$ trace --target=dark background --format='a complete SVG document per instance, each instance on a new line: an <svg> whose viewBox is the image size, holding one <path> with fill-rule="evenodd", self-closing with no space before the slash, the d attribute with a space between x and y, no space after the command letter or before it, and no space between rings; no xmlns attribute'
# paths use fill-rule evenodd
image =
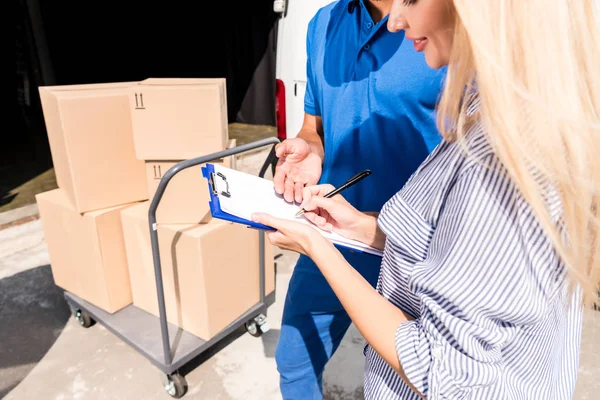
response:
<svg viewBox="0 0 600 400"><path fill-rule="evenodd" d="M258 0L231 2L160 2L153 5L148 1L65 1L19 0L16 9L17 123L15 129L5 129L0 147L0 198L27 177L51 167L51 161L37 86L133 81L154 77L226 78L229 122L275 125L274 96L275 87L274 58L274 27L277 16L273 11L273 0ZM25 178L15 178L15 170L31 169Z"/></svg>

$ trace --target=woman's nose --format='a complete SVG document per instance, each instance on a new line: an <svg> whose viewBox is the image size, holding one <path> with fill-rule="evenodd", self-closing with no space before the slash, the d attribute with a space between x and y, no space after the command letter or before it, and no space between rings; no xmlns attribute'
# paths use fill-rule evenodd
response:
<svg viewBox="0 0 600 400"><path fill-rule="evenodd" d="M394 0L391 7L390 14L388 20L387 27L390 32L397 32L407 28L407 23L405 18L403 14L404 10L403 0Z"/></svg>

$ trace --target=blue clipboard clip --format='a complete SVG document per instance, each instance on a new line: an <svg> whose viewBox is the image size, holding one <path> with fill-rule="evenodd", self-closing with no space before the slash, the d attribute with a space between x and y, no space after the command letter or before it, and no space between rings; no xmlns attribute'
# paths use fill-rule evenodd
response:
<svg viewBox="0 0 600 400"><path fill-rule="evenodd" d="M209 197L210 195L209 205L212 217L228 221L246 225L251 228L269 231L275 231L274 228L232 215L223 211L220 207L219 196L231 197L226 176L219 172L215 172L213 164L207 163L205 166L201 167L202 175L208 181ZM218 191L216 183L217 180L222 180L225 184L225 190Z"/></svg>

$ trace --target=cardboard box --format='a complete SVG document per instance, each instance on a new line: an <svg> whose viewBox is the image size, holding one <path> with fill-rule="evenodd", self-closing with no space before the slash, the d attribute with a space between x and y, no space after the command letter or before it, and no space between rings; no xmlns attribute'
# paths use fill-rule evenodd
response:
<svg viewBox="0 0 600 400"><path fill-rule="evenodd" d="M121 221L121 211L131 205L113 207L91 212L81 215L71 204L64 189L56 189L36 195L47 245L51 261L51 267L55 284L108 312L113 313L130 304L132 299Z"/></svg>
<svg viewBox="0 0 600 400"><path fill-rule="evenodd" d="M168 321L207 341L259 302L258 232L236 224L214 219L205 224L171 225L158 225L157 229L167 315ZM123 226L134 305L158 317L156 286L147 215L149 202L145 202L122 211ZM272 248L270 254L273 260Z"/></svg>
<svg viewBox="0 0 600 400"><path fill-rule="evenodd" d="M188 168L176 174L169 182L157 209L157 224L189 224L207 222L210 218L208 181L202 176L201 168L205 163L197 166ZM146 178L150 201L154 197L163 176L168 170L181 161L146 161ZM234 155L213 163L223 165L231 169L234 162ZM227 148L235 147L235 140L231 140Z"/></svg>
<svg viewBox="0 0 600 400"><path fill-rule="evenodd" d="M131 85L127 83L117 84L83 85L52 87L40 87L39 90L57 182L58 186L63 189L78 212L81 213L129 203L148 199L144 163L135 157L131 119L128 100L128 89Z"/></svg>
<svg viewBox="0 0 600 400"><path fill-rule="evenodd" d="M141 160L186 160L215 152L225 149L228 141L228 130L226 84L224 78L212 79L203 79L151 78L141 82L130 90L130 104L132 116L136 156Z"/></svg>
<svg viewBox="0 0 600 400"><path fill-rule="evenodd" d="M88 90L109 89L124 89L132 87L130 86L138 85L140 81L124 81L122 82L96 83L90 84L82 84L64 85L46 86L40 87L46 90L55 92L58 91Z"/></svg>

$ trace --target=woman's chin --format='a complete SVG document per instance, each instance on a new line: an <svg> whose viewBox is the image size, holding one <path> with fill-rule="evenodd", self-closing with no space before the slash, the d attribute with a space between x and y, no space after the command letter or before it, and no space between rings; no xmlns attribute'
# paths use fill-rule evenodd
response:
<svg viewBox="0 0 600 400"><path fill-rule="evenodd" d="M434 69L438 69L442 68L448 64L447 60L442 59L437 53L433 52L427 52L427 49L425 52L425 58L426 62L430 68Z"/></svg>

